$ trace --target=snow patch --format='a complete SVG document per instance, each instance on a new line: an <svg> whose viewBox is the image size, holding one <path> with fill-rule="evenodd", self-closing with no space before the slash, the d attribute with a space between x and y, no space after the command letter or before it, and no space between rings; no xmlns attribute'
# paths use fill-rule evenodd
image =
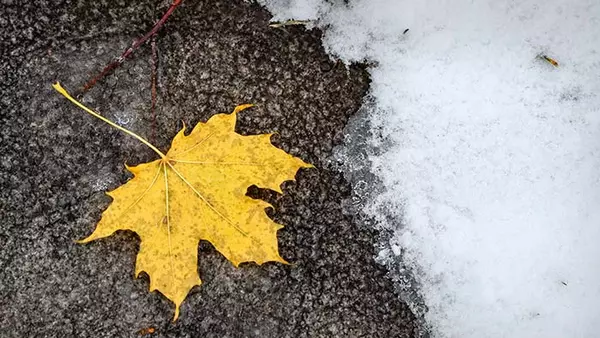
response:
<svg viewBox="0 0 600 338"><path fill-rule="evenodd" d="M401 261L405 268L395 270L397 279L410 273L428 310L425 316L434 337L595 337L600 330L600 263L600 106L600 3L595 0L453 1L357 0L347 3L285 1L266 1L278 18L312 19L325 30L324 43L326 50L348 62L368 60L378 65L371 69L373 105L367 109L371 138L363 143L369 152L370 170L381 184L360 208L378 220L377 227L393 233L383 244L378 260ZM558 68L541 58L543 54L558 61ZM358 174L349 179L358 182Z"/></svg>

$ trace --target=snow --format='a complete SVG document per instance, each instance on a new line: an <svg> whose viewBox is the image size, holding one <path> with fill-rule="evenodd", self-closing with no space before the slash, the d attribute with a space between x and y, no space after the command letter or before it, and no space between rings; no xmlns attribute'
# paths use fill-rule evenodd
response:
<svg viewBox="0 0 600 338"><path fill-rule="evenodd" d="M321 9L326 5L320 1L322 0L268 0L268 3L265 3L268 7L273 15L272 21L284 21L289 19L302 20L309 20L317 18Z"/></svg>
<svg viewBox="0 0 600 338"><path fill-rule="evenodd" d="M394 235L380 244L379 260L400 260L408 268L391 272L397 276L408 273L418 286L419 297L428 309L424 316L433 337L479 338L484 337L597 337L600 327L600 147L600 3L596 0L451 1L353 0L347 5L339 2L265 0L276 19L312 19L325 30L324 45L330 54L347 62L367 60L377 63L370 71L373 80L370 95L374 104L364 105L373 136L361 146L370 149L370 170L380 182L383 191L373 195L362 210L378 220L377 227L393 231ZM558 68L539 57L543 53L559 62Z"/></svg>

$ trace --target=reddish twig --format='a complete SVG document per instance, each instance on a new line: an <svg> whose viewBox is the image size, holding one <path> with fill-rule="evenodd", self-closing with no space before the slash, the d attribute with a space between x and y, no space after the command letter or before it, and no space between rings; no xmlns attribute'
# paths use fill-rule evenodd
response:
<svg viewBox="0 0 600 338"><path fill-rule="evenodd" d="M98 75L85 84L83 88L84 92L92 88L96 83L98 81L122 64L138 47L144 43L151 37L156 34L166 21L173 12L177 6L179 6L182 0L173 0L173 2L169 8L159 21L155 24L151 30L139 39L135 40L129 48L120 56L107 65Z"/></svg>
<svg viewBox="0 0 600 338"><path fill-rule="evenodd" d="M157 93L156 87L157 77L157 64L158 58L156 46L156 40L153 36L151 43L152 48L151 65L151 133L150 142L154 143L155 132L156 128L156 112L155 107L156 109Z"/></svg>

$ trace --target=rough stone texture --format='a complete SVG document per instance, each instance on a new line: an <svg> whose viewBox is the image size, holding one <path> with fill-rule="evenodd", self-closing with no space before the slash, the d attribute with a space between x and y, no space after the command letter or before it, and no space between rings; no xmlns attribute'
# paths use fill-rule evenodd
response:
<svg viewBox="0 0 600 338"><path fill-rule="evenodd" d="M229 112L237 103L258 103L258 107L240 114L238 131L247 134L279 132L274 144L318 167L299 172L296 182L286 182L283 195L251 187L249 195L266 199L276 206L268 214L287 227L279 232L281 255L294 264L245 264L236 270L205 241L199 247L199 273L205 284L191 292L183 306L180 320L172 324L173 306L162 295L148 292L148 276L133 279L134 263L140 239L128 231L82 246L73 241L90 233L110 200L103 193L128 180L122 163L135 164L155 159L154 154L138 141L83 113L53 91L49 85L58 79L73 92L134 40L146 31L167 8L169 1L1 1L0 19L0 337L137 337L141 328L154 327L156 337L412 337L416 331L413 316L397 298L383 268L373 261L375 235L342 213L342 201L350 196L349 186L330 164L331 148L341 141L343 126L357 109L368 86L367 74L357 66L349 70L329 60L320 45L320 33L293 26L284 30L268 28L269 13L256 5L239 1L184 1L155 40L159 57L157 122L153 128L150 110L150 45L143 46L134 57L80 98L108 117L149 138L164 150L182 123L195 124L218 112Z"/></svg>

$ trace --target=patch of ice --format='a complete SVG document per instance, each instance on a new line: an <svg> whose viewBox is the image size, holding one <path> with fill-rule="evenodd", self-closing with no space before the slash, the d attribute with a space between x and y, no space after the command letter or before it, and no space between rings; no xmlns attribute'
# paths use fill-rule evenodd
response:
<svg viewBox="0 0 600 338"><path fill-rule="evenodd" d="M120 126L124 127L128 127L132 121L133 120L133 116L127 112L119 111L114 114L115 122Z"/></svg>

